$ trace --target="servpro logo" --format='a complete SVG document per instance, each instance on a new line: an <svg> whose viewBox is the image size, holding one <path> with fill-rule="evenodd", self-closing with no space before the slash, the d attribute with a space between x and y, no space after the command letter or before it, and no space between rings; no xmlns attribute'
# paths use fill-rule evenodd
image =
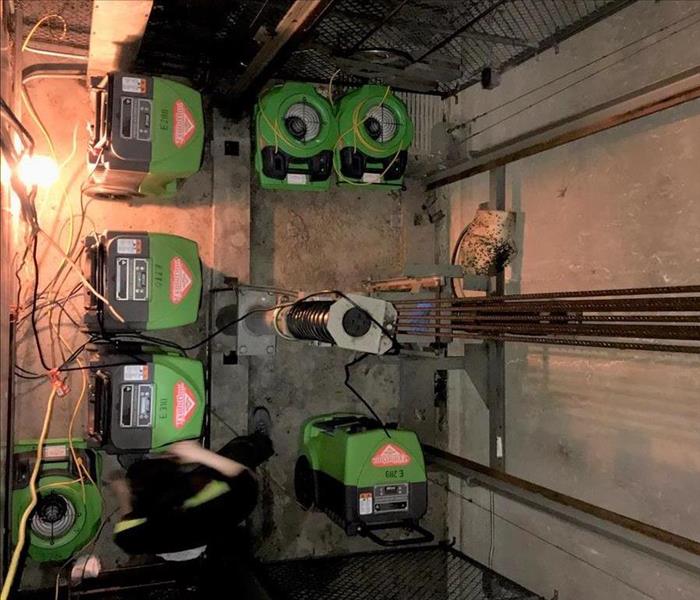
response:
<svg viewBox="0 0 700 600"><path fill-rule="evenodd" d="M192 417L196 409L197 405L194 392L184 381L180 380L175 385L173 390L174 410L173 416L174 426L178 429L182 429L189 421Z"/></svg>
<svg viewBox="0 0 700 600"><path fill-rule="evenodd" d="M374 455L371 460L372 465L379 468L388 467L397 467L406 466L411 463L411 456L407 453L398 445L391 443L387 443L378 450Z"/></svg>
<svg viewBox="0 0 700 600"><path fill-rule="evenodd" d="M170 260L170 301L174 304L178 304L182 302L189 292L192 286L193 280L191 271L181 257L176 256Z"/></svg>
<svg viewBox="0 0 700 600"><path fill-rule="evenodd" d="M189 141L196 131L195 121L188 107L183 101L178 99L173 106L173 122L172 136L173 142L179 149Z"/></svg>

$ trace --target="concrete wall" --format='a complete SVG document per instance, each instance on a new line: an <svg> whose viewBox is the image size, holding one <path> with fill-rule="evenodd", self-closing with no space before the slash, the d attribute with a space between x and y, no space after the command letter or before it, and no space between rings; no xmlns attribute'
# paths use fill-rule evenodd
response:
<svg viewBox="0 0 700 600"><path fill-rule="evenodd" d="M700 357L514 344L507 347L507 472L694 539L700 539ZM700 182L696 172L700 161L700 102L696 101L507 166L508 206L517 211L522 234L520 254L506 275L509 293L697 283L700 260ZM642 1L567 41L559 48L504 74L501 86L492 92L473 87L448 101L451 124L463 122L669 24L678 23L655 35L472 123L472 131L480 130L589 74L588 79L461 144L462 151L489 146L700 63L700 5L695 2L646 2ZM450 529L463 551L550 599L557 591L559 600L587 599L700 598L700 578L633 550L495 495L492 520L489 492L451 480ZM488 463L488 413L465 374L449 372L450 450L483 463ZM450 244L481 203L489 200L487 173L443 188L445 206L450 210ZM628 57L593 76L595 71L624 57Z"/></svg>

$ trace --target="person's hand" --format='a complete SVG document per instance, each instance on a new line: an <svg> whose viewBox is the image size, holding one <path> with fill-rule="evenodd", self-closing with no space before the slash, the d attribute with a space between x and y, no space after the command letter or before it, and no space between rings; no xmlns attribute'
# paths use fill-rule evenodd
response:
<svg viewBox="0 0 700 600"><path fill-rule="evenodd" d="M203 448L195 441L190 440L188 441L184 441L173 444L169 449L169 453L175 457L179 462L184 464L191 463L200 462Z"/></svg>

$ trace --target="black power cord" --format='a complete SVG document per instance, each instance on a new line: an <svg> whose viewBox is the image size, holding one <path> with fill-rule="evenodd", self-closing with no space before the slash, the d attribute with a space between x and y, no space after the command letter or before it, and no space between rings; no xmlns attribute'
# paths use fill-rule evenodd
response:
<svg viewBox="0 0 700 600"><path fill-rule="evenodd" d="M370 355L368 353L364 353L344 366L345 376L344 385L354 394L356 398L360 400L370 413L381 426L388 438L392 438L384 422L369 403L350 383L351 372L350 369L362 361Z"/></svg>
<svg viewBox="0 0 700 600"><path fill-rule="evenodd" d="M46 361L41 344L38 331L36 315L37 311L37 303L39 280L40 273L37 255L38 247L38 235L35 231L33 235L32 250L32 258L34 266L35 274L33 292L33 297L31 313L31 322L35 340L35 342L42 367L47 371L51 371L51 368Z"/></svg>

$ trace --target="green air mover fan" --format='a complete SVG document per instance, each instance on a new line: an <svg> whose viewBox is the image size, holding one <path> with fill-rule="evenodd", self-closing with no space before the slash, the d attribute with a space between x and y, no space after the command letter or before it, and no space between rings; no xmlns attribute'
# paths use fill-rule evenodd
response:
<svg viewBox="0 0 700 600"><path fill-rule="evenodd" d="M102 300L89 292L85 323L89 330L102 332L155 330L186 325L197 321L202 291L202 276L197 244L193 241L174 235L157 233L108 231L85 240L86 276L99 294L108 300L113 310L106 306ZM115 311L124 321L117 319Z"/></svg>
<svg viewBox="0 0 700 600"><path fill-rule="evenodd" d="M200 169L204 144L204 122L201 95L185 85L158 77L151 77L121 73L113 73L97 81L92 91L95 118L88 153L91 175L84 193L96 198L124 200L142 196L172 196L177 188L177 181L195 173Z"/></svg>
<svg viewBox="0 0 700 600"><path fill-rule="evenodd" d="M335 168L340 183L357 184L370 184L401 188L408 158L408 151L413 139L413 125L408 115L405 104L385 86L366 85L345 95L338 104L336 116L339 130L339 139L335 149L334 158Z"/></svg>
<svg viewBox="0 0 700 600"><path fill-rule="evenodd" d="M295 470L295 491L298 502L306 509L315 508L323 511L349 535L363 535L382 545L398 545L429 542L434 537L417 523L427 510L427 478L421 446L415 433L394 428L385 430L377 421L356 414L331 414L312 418L304 423L301 434L301 447ZM407 528L420 533L419 537L389 540L376 534L377 530Z"/></svg>
<svg viewBox="0 0 700 600"><path fill-rule="evenodd" d="M261 97L255 107L256 141L255 165L262 188L277 189L329 190L332 167L332 152L337 139L337 129L331 106L310 84L289 82L283 85L272 88Z"/></svg>
<svg viewBox="0 0 700 600"><path fill-rule="evenodd" d="M121 344L99 352L92 361L90 384L90 407L89 430L91 443L111 454L143 454L165 450L172 443L201 437L204 423L206 398L203 365L198 361L153 350L149 352L129 344Z"/></svg>
<svg viewBox="0 0 700 600"><path fill-rule="evenodd" d="M79 476L79 471L69 450L67 440L47 440L44 447L43 458L37 482L38 502L27 523L27 540L28 556L39 562L50 562L65 561L86 546L94 537L99 529L102 512L102 504L100 492L96 486L100 480L100 458L98 454L88 449L83 441L74 441L74 446L77 457L86 467L94 484L86 478L83 489L80 483L75 481ZM36 442L21 443L15 447L13 465L12 518L12 539L14 544L18 542L20 520L31 499L29 481L36 462Z"/></svg>

